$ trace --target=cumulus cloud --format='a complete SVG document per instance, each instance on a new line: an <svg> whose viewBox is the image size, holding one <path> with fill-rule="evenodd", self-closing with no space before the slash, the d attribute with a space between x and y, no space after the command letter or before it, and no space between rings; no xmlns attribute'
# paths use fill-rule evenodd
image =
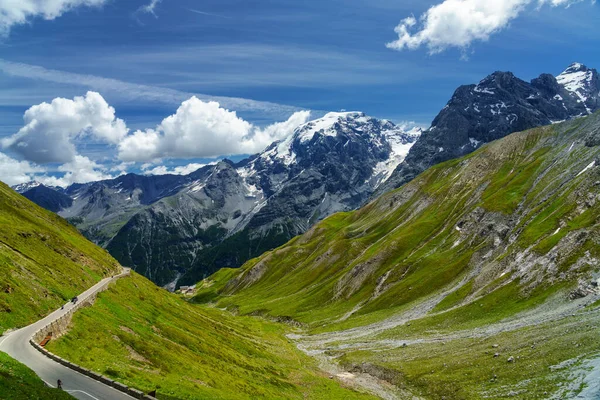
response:
<svg viewBox="0 0 600 400"><path fill-rule="evenodd" d="M250 153L261 151L275 141L283 139L291 134L295 129L309 120L311 114L310 111L297 111L288 120L270 125L263 129L255 129L253 136L241 144L242 148L249 148L253 150Z"/></svg>
<svg viewBox="0 0 600 400"><path fill-rule="evenodd" d="M193 97L181 103L175 114L166 118L154 129L138 130L130 134L124 121L115 116L115 110L97 92L89 92L84 96L71 99L57 98L49 103L42 103L31 107L24 113L24 125L17 133L0 141L0 146L25 161L18 161L0 152L0 178L12 185L32 180L36 180L46 185L66 187L74 183L83 183L113 178L117 175L124 174L137 162L152 162L142 166L143 173L156 175L165 174L188 174L206 165L196 163L170 168L163 166L154 166L158 160L169 158L183 159L214 158L227 155L257 153L275 141L284 138L309 119L310 111L295 112L288 120L260 128L243 119L214 101L206 102ZM90 138L93 142L107 144L118 150L118 156L105 166L79 153L78 148L90 142Z"/></svg>
<svg viewBox="0 0 600 400"><path fill-rule="evenodd" d="M27 160L38 164L53 163L67 163L75 161L77 153L73 140L90 136L104 143L116 145L127 135L128 131L123 120L116 118L114 108L110 107L101 95L95 92L89 92L83 97L76 97L72 99L56 98L50 103L42 103L29 108L24 115L25 125L14 135L2 140L2 147L13 151L21 155Z"/></svg>
<svg viewBox="0 0 600 400"><path fill-rule="evenodd" d="M299 125L307 121L310 113L305 111L294 113L286 122L273 124L264 129L260 129L237 116L235 112L223 109L217 101L204 102L194 96L181 104L176 113L164 119L161 124L154 129L150 129L143 131L138 130L121 141L119 145L119 158L124 161L144 162L164 158L213 158L224 155L255 153L263 149L272 142L289 134Z"/></svg>
<svg viewBox="0 0 600 400"><path fill-rule="evenodd" d="M19 161L12 158L3 153L0 153L0 180L11 186L32 181L35 174L42 173L46 171L42 168L25 161Z"/></svg>
<svg viewBox="0 0 600 400"><path fill-rule="evenodd" d="M107 0L2 0L0 3L0 35L5 36L9 34L10 30L13 26L27 23L33 18L40 17L49 20L53 20L59 17L65 13L81 6L102 6Z"/></svg>
<svg viewBox="0 0 600 400"><path fill-rule="evenodd" d="M474 41L487 41L491 35L500 31L508 26L510 22L514 19L529 6L534 5L540 7L546 4L553 6L569 6L582 0L446 0L441 3L430 8L417 20L414 16L406 17L395 29L398 39L385 45L390 49L399 50L414 50L422 46L426 46L432 54L441 52L451 47L466 48Z"/></svg>
<svg viewBox="0 0 600 400"><path fill-rule="evenodd" d="M114 177L106 172L105 168L94 161L84 156L76 155L73 160L58 167L58 171L64 173L63 177L47 176L36 177L36 180L48 186L54 186L67 187L72 184L77 183L84 183L110 179Z"/></svg>

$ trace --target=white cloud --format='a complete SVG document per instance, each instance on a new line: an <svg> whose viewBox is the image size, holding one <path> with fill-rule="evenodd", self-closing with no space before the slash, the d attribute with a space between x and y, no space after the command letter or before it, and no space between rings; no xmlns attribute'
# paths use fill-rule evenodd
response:
<svg viewBox="0 0 600 400"><path fill-rule="evenodd" d="M195 163L191 163L186 165L174 167L175 168L170 169L166 166L162 165L151 168L151 166L147 164L142 167L144 175L168 175L166 174L175 175L187 175L196 171L204 166L213 164L214 163L206 164Z"/></svg>
<svg viewBox="0 0 600 400"><path fill-rule="evenodd" d="M502 30L528 6L536 4L540 7L546 4L553 6L569 6L583 0L446 0L441 3L430 8L417 20L414 16L406 17L395 29L398 39L385 45L389 48L397 50L414 50L425 45L431 53L438 53L450 47L467 48L473 41L486 41L493 34Z"/></svg>
<svg viewBox="0 0 600 400"><path fill-rule="evenodd" d="M156 18L155 9L157 6L162 0L152 0L146 5L144 5L139 8L138 8L137 12L148 13L154 15Z"/></svg>
<svg viewBox="0 0 600 400"><path fill-rule="evenodd" d="M275 123L266 127L265 129L255 129L254 134L251 138L247 139L246 143L241 144L243 148L248 148L253 149L250 153L261 151L275 141L280 140L292 134L295 129L309 120L311 114L310 111L300 111L294 113L287 121Z"/></svg>
<svg viewBox="0 0 600 400"><path fill-rule="evenodd" d="M134 165L136 163L130 162L122 162L122 163L115 165L111 166L109 169L110 172L117 172L121 175L126 174L128 169Z"/></svg>
<svg viewBox="0 0 600 400"><path fill-rule="evenodd" d="M49 186L55 186L66 187L74 183L84 183L97 181L101 180L112 179L112 175L106 173L105 168L95 162L84 156L76 155L73 160L58 167L58 171L66 173L61 177L47 176L47 175L34 178L38 181Z"/></svg>
<svg viewBox="0 0 600 400"><path fill-rule="evenodd" d="M144 131L137 131L125 138L119 145L119 158L124 161L144 162L164 158L214 158L219 156L237 154L250 154L260 151L274 141L291 134L296 127L306 121L310 113L306 111L294 113L286 122L274 124L264 129L257 128L248 122L238 117L236 113L222 108L218 102L203 102L194 96L182 103L174 115L165 118L157 128Z"/></svg>
<svg viewBox="0 0 600 400"><path fill-rule="evenodd" d="M89 92L83 97L76 97L72 100L61 98L56 98L50 103L43 103L31 107L24 114L25 125L14 135L2 140L2 146L22 155L25 159L40 164L57 162L66 163L74 161L77 154L74 139L91 136L102 142L110 144L117 144L126 136L128 131L123 120L116 118L114 108L110 107L100 94L93 92Z"/></svg>
<svg viewBox="0 0 600 400"><path fill-rule="evenodd" d="M115 117L115 111L97 92L89 92L84 96L71 99L57 98L49 103L42 103L31 107L24 113L24 126L15 134L0 141L2 147L21 156L26 161L18 161L0 153L0 179L4 179L12 185L32 180L36 180L47 185L65 187L75 183L83 183L113 178L115 174L123 174L136 162L154 162L166 158L190 159L195 158L214 158L226 155L257 153L273 142L291 134L294 129L308 120L310 111L295 112L288 120L260 128L241 118L237 114L222 107L216 102L205 102L194 97L183 102L174 114L164 119L155 129L139 130L129 135L125 122ZM85 145L91 137L94 141L116 146L120 164L104 166L78 152L78 145ZM173 168L162 166L143 165L142 169L147 174L188 174L200 168L205 164L193 163ZM39 165L48 164L46 169ZM55 173L64 173L60 177Z"/></svg>
<svg viewBox="0 0 600 400"><path fill-rule="evenodd" d="M49 20L53 20L59 17L65 13L81 6L102 6L107 0L2 0L0 3L0 35L7 36L14 25L18 25L28 23L32 18L39 17Z"/></svg>
<svg viewBox="0 0 600 400"><path fill-rule="evenodd" d="M32 181L35 174L44 172L43 168L34 165L26 161L18 161L0 152L0 180L11 186Z"/></svg>

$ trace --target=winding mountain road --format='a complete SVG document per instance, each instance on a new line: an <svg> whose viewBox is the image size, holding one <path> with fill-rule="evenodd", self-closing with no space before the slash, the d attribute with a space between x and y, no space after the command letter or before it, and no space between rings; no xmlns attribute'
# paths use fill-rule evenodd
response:
<svg viewBox="0 0 600 400"><path fill-rule="evenodd" d="M40 321L18 330L12 332L5 336L0 337L0 350L8 354L31 369L49 386L56 387L57 382L60 378L64 390L76 398L82 400L109 400L132 399L134 398L111 387L66 367L48 358L33 347L29 342L33 334L45 326L58 319L67 313L73 308L74 304L68 303L64 308L55 311ZM105 278L79 296L79 301L83 301L89 297L103 290L107 284L120 278L129 275L130 271L125 268L122 274L109 278Z"/></svg>

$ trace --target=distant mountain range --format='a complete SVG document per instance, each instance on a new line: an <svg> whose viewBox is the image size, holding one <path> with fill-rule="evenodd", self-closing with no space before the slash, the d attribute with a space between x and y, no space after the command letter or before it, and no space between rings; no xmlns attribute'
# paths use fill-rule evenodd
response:
<svg viewBox="0 0 600 400"><path fill-rule="evenodd" d="M407 130L388 121L375 119L358 112L328 113L330 114L301 126L287 139L274 143L261 153L236 164L226 160L202 168L189 175L142 176L130 174L111 180L71 186L64 190L36 185L22 186L24 196L70 220L89 238L103 246L124 265L129 266L163 286L171 282L193 282L223 267L238 267L247 260L284 243L306 230L319 220L336 212L353 210L362 205L402 161L421 133L419 128Z"/></svg>
<svg viewBox="0 0 600 400"><path fill-rule="evenodd" d="M460 87L426 131L404 129L388 121L371 118L361 113L332 113L299 127L292 136L237 164L226 160L204 167L189 175L142 176L131 174L107 181L73 185L64 190L28 184L15 188L33 201L69 219L89 238L103 246L124 265L133 268L161 285L192 283L223 267L238 267L247 260L283 244L293 237L304 232L318 221L336 212L354 210L372 198L406 183L432 165L470 153L484 144L512 133L589 114L599 109L600 85L597 71L575 63L557 77L545 74L529 83L519 79L509 72L496 72L477 84Z"/></svg>

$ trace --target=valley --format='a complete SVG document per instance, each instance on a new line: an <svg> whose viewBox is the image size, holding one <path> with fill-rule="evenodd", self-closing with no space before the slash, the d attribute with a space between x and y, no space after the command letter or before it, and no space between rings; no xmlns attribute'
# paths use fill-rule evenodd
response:
<svg viewBox="0 0 600 400"><path fill-rule="evenodd" d="M285 338L285 328L277 324L252 318L237 318L221 310L192 305L136 274L112 282L106 292L98 294L93 306L84 306L74 314L67 331L53 336L46 348L71 361L146 392L157 390L163 399L205 398L234 399L259 396L291 398L313 397L371 399L371 395L342 386L319 370L316 364ZM102 280L118 274L121 267L107 252L88 241L64 220L25 199L4 185L0 185L0 218L2 245L0 255L6 259L1 265L4 291L0 294L4 307L0 313L0 322L4 335L0 339L0 343L10 353L40 356L29 344L26 336L22 345L13 345L21 335L17 329L46 317L53 310L55 314L68 311L70 306L61 307L83 292ZM60 375L64 367L55 370L51 361L31 365L34 370L43 370L44 374L63 381L65 391L58 391L47 386L33 372L4 353L0 353L0 399L56 399L71 398L68 393L78 398L87 398L87 393L103 394L108 391L96 390L99 383L92 381L94 388L88 387L89 380L70 382L68 374Z"/></svg>
<svg viewBox="0 0 600 400"><path fill-rule="evenodd" d="M176 287L193 284L222 268L238 268L245 262L285 243L334 213L355 210L383 194L408 182L431 166L469 154L485 144L515 132L584 116L599 109L600 80L597 71L575 62L557 77L545 73L528 83L509 72L495 72L476 84L459 87L428 129L398 125L357 112L332 112L297 127L289 137L271 144L263 151L236 163L225 159L202 167L188 175L126 175L110 180L72 185L65 189L29 184L16 188L28 198L66 218L78 227L89 239L105 248L120 262L162 286Z"/></svg>
<svg viewBox="0 0 600 400"><path fill-rule="evenodd" d="M113 180L73 186L64 191L39 185L24 188L24 195L67 218L108 250L90 244L65 220L32 204L5 186L1 213L5 278L0 326L9 332L40 318L95 283L120 271L118 260L139 270L111 284L92 304L75 313L66 332L49 340L48 351L118 382L163 399L238 399L242 398L391 399L579 398L593 400L597 394L595 380L600 370L600 346L596 339L600 324L600 250L598 216L600 209L600 116L590 106L581 111L581 102L561 102L566 121L540 120L525 123L523 132L510 133L519 125L504 125L498 136L468 138L470 146L445 144L445 149L462 149L447 159L421 160L435 164L398 188L379 194L402 170L411 153L432 138L436 129L412 133L360 113L332 113L300 127L291 137L238 164L224 160L187 175L141 176L128 174ZM485 95L516 83L529 96L532 86L506 74L493 74L478 85L458 89ZM175 272L178 279L171 288L192 282L191 295L170 293L154 284L168 283ZM438 118L442 121L457 100L456 94ZM574 64L575 73L596 73ZM570 83L564 75L545 79ZM11 382L31 374L23 369ZM542 108L524 110L539 116ZM181 264L206 267L177 269Z"/></svg>
<svg viewBox="0 0 600 400"><path fill-rule="evenodd" d="M600 10L597 0L257 1L223 0L0 0L0 391L3 400L600 400L600 79L599 66Z"/></svg>
<svg viewBox="0 0 600 400"><path fill-rule="evenodd" d="M515 397L520 398L572 398L596 372L583 365L597 365L600 349L595 339L599 328L598 233L597 216L599 180L595 140L600 122L597 114L583 119L514 134L485 146L468 157L437 165L397 191L390 192L357 212L332 216L292 242L248 263L239 271L216 274L201 285L196 299L241 313L293 321L303 329L290 336L301 350L352 374L368 373L427 398L439 396L458 399ZM522 362L531 375L524 374Z"/></svg>

